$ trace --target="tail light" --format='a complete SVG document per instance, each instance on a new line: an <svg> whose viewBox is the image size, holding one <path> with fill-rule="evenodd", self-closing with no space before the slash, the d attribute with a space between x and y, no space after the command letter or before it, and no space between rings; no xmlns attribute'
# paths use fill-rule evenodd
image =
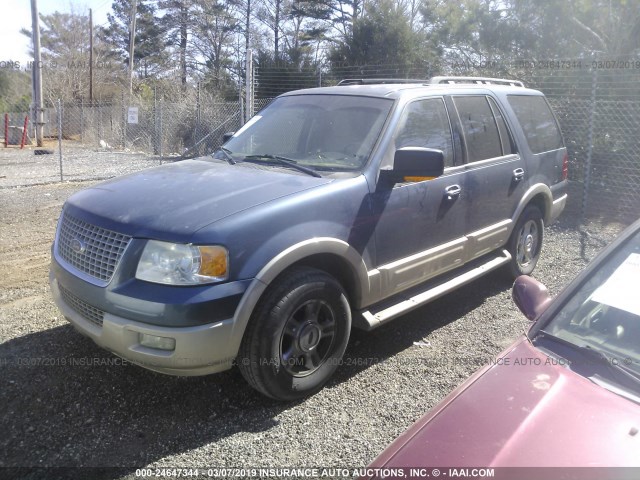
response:
<svg viewBox="0 0 640 480"><path fill-rule="evenodd" d="M562 173L562 180L567 180L568 176L568 153L565 153L564 158L563 156Z"/></svg>

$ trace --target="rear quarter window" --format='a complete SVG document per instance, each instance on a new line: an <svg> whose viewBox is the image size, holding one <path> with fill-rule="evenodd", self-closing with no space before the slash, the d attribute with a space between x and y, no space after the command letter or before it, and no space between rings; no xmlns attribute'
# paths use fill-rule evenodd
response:
<svg viewBox="0 0 640 480"><path fill-rule="evenodd" d="M558 149L563 147L562 137L556 121L544 97L540 96L520 95L509 95L508 100L525 134L530 150L535 154Z"/></svg>

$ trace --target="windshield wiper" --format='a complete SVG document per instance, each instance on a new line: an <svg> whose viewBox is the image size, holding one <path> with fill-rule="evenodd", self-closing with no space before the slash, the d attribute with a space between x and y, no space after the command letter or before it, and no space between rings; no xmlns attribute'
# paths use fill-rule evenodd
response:
<svg viewBox="0 0 640 480"><path fill-rule="evenodd" d="M606 366L609 370L614 372L617 376L631 382L636 385L640 382L640 375L634 371L621 364L621 360L615 357L609 355L588 345L578 345L549 333L543 330L539 332L544 338L560 344L568 348L579 352L582 356L591 358L597 360L597 364Z"/></svg>
<svg viewBox="0 0 640 480"><path fill-rule="evenodd" d="M606 364L628 379L632 380L637 383L640 379L640 374L637 373L623 365L619 359L611 356L601 351L595 349L588 345L584 345L582 346L578 346L581 352L587 356L591 356L596 359Z"/></svg>
<svg viewBox="0 0 640 480"><path fill-rule="evenodd" d="M249 161L249 162L257 160L265 159L278 164L286 166L315 177L321 178L321 175L316 171L311 168L300 165L294 160L282 156L269 154L257 154L255 155L249 155L245 156L243 161Z"/></svg>
<svg viewBox="0 0 640 480"><path fill-rule="evenodd" d="M222 146L220 146L218 151L222 152L223 155L225 160L231 165L235 165L237 162L233 159L231 150L228 149Z"/></svg>

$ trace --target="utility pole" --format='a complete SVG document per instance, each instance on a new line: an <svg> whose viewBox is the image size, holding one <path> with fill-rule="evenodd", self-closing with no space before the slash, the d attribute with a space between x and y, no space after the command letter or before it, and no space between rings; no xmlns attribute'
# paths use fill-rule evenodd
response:
<svg viewBox="0 0 640 480"><path fill-rule="evenodd" d="M31 0L32 26L32 37L34 52L34 61L32 65L33 72L32 77L33 81L34 103L37 147L43 147L43 127L44 123L42 97L43 99L42 78L42 66L39 23L39 16L37 4L37 0Z"/></svg>
<svg viewBox="0 0 640 480"><path fill-rule="evenodd" d="M248 121L253 116L252 107L252 101L253 101L251 80L252 78L252 53L250 47L250 27L251 5L251 0L246 0L246 19L245 42L245 109L244 122Z"/></svg>
<svg viewBox="0 0 640 480"><path fill-rule="evenodd" d="M245 78L245 93L246 97L245 106L246 111L245 116L246 121L252 118L254 113L253 110L253 63L252 50L248 49L246 53Z"/></svg>
<svg viewBox="0 0 640 480"><path fill-rule="evenodd" d="M246 19L246 23L245 44L245 52L247 52L250 48L250 26L251 4L251 0L247 0Z"/></svg>
<svg viewBox="0 0 640 480"><path fill-rule="evenodd" d="M188 6L183 2L180 7L180 43L179 47L180 53L181 82L183 91L186 91L187 83L187 62L186 57L188 34L189 12Z"/></svg>
<svg viewBox="0 0 640 480"><path fill-rule="evenodd" d="M90 23L89 27L90 35L89 70L89 99L90 105L93 105L93 83L94 77L93 66L94 62L93 39L93 30L92 9L89 9L89 21Z"/></svg>
<svg viewBox="0 0 640 480"><path fill-rule="evenodd" d="M131 17L130 29L129 50L129 95L132 96L133 70L134 56L135 34L136 23L137 5L137 0L133 0L132 4Z"/></svg>

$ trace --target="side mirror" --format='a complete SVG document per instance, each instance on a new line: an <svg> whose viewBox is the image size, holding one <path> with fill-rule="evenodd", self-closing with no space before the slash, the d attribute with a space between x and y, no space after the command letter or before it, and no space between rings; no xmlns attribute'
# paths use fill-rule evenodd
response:
<svg viewBox="0 0 640 480"><path fill-rule="evenodd" d="M549 293L548 289L541 283L529 276L521 275L515 281L512 290L512 297L515 303L523 314L531 321L535 320L544 312L551 302L552 298Z"/></svg>
<svg viewBox="0 0 640 480"><path fill-rule="evenodd" d="M236 133L234 132L226 132L223 134L222 141L223 139L223 144L230 140L233 136Z"/></svg>
<svg viewBox="0 0 640 480"><path fill-rule="evenodd" d="M417 182L432 179L441 176L444 171L444 156L442 151L428 148L416 147L406 147L396 150L394 157L394 165L392 170L380 170L381 177L392 183L409 182Z"/></svg>

